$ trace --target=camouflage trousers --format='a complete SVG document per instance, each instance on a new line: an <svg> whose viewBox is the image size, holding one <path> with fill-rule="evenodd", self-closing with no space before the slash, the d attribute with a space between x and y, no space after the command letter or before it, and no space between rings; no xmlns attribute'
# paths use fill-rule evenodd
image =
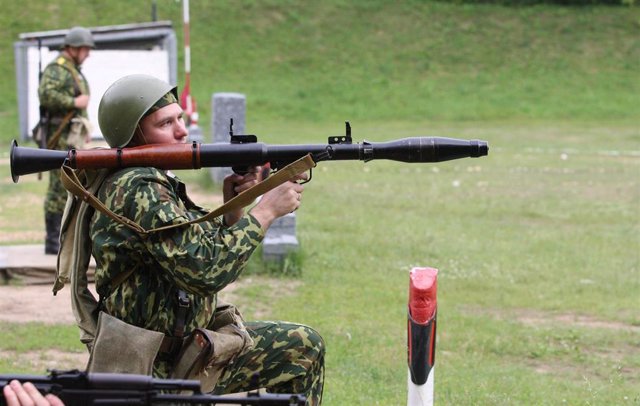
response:
<svg viewBox="0 0 640 406"><path fill-rule="evenodd" d="M67 197L67 192L60 179L60 169L49 171L49 181L44 204L44 210L45 214L56 214L63 215Z"/></svg>
<svg viewBox="0 0 640 406"><path fill-rule="evenodd" d="M324 361L325 347L322 337L314 330L306 326L292 323L269 321L245 322L245 326L254 343L252 349L239 357L225 369L212 393L218 395L244 392L264 388L271 393L287 393L304 394L307 398L307 405L321 405L324 380ZM164 379L170 375L170 367L168 363L156 360L153 375Z"/></svg>
<svg viewBox="0 0 640 406"><path fill-rule="evenodd" d="M238 358L224 372L213 393L218 395L241 392L263 388L272 393L293 393L304 394L307 398L307 405L321 405L324 377L324 361L325 347L322 337L312 328L294 323L262 321L264 322L246 322L245 327L254 341L254 347L247 353ZM257 374L257 379L252 378Z"/></svg>

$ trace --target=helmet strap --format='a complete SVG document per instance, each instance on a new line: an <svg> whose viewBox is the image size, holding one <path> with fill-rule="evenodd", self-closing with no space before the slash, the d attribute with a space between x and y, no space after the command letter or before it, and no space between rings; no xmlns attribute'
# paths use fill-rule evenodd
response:
<svg viewBox="0 0 640 406"><path fill-rule="evenodd" d="M72 47L67 45L64 49L64 53L73 60L73 61L75 65L79 65L77 57L78 57L78 48Z"/></svg>
<svg viewBox="0 0 640 406"><path fill-rule="evenodd" d="M133 142L135 146L146 145L147 145L147 141L144 135L144 133L139 123L137 124L136 125L136 130L132 139L132 143Z"/></svg>

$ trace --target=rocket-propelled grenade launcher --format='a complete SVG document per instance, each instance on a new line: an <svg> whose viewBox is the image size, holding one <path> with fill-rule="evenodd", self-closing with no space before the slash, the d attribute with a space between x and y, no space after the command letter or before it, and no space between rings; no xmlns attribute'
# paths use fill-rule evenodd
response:
<svg viewBox="0 0 640 406"><path fill-rule="evenodd" d="M413 137L384 142L371 142L353 143L348 122L346 136L329 137L327 144L271 145L258 142L255 135L231 135L230 143L199 144L195 142L188 144L162 144L125 148L97 149L62 151L20 147L14 139L10 152L11 172L13 181L17 183L19 176L34 173L58 169L64 164L76 169L118 168L124 167L147 166L163 169L198 169L204 167L232 167L237 171L241 168L269 163L272 169L279 169L310 153L315 162L337 160L361 160L367 162L373 160L382 159L413 163L437 162L470 157L479 157L488 155L488 145L486 141L435 137Z"/></svg>

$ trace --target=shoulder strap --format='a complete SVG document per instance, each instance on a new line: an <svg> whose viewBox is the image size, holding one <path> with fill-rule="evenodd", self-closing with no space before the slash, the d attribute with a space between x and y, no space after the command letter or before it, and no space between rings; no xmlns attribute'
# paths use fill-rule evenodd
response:
<svg viewBox="0 0 640 406"><path fill-rule="evenodd" d="M84 93L82 84L79 77L82 73L67 59L62 57L57 58L56 63L70 72L74 81L75 86L75 90L78 95Z"/></svg>
<svg viewBox="0 0 640 406"><path fill-rule="evenodd" d="M71 167L63 165L61 172L61 180L64 187L71 193L86 202L94 208L117 222L122 224L142 235L147 235L154 232L163 231L205 221L209 221L231 211L245 207L250 204L258 197L298 175L307 171L316 165L310 153L278 171L273 175L231 199L221 206L201 217L187 222L169 225L148 230L126 217L117 214L113 212L91 193L84 188Z"/></svg>
<svg viewBox="0 0 640 406"><path fill-rule="evenodd" d="M65 128L75 113L75 109L68 112L63 118L61 122L55 132L47 142L47 148L50 149L55 149L55 148L64 128Z"/></svg>
<svg viewBox="0 0 640 406"><path fill-rule="evenodd" d="M57 260L56 278L53 289L54 296L66 283L71 282L71 303L76 322L81 331L80 338L83 343L90 346L94 339L97 326L99 303L88 288L88 280L87 273L91 256L91 243L89 237L89 225L94 209L87 203L79 199L68 199L66 205L61 227L60 248ZM96 192L110 171L104 169L96 171L83 171L80 175L89 192Z"/></svg>

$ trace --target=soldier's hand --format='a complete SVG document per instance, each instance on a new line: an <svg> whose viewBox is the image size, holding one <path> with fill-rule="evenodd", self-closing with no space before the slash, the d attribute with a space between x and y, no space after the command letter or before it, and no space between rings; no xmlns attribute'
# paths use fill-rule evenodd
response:
<svg viewBox="0 0 640 406"><path fill-rule="evenodd" d="M74 106L79 109L85 109L87 108L89 103L90 97L91 96L83 94L78 96L74 99Z"/></svg>
<svg viewBox="0 0 640 406"><path fill-rule="evenodd" d="M284 183L263 195L259 203L251 210L251 214L259 221L263 229L267 230L274 220L298 209L301 203L302 194L304 190L304 186L292 180ZM304 176L299 178L295 179L304 179Z"/></svg>
<svg viewBox="0 0 640 406"><path fill-rule="evenodd" d="M260 166L248 167L246 174L241 175L233 173L224 178L223 185L223 196L224 202L226 202L240 193L259 183L258 177L261 170ZM225 223L230 226L236 223L244 213L243 208L238 210L225 214Z"/></svg>
<svg viewBox="0 0 640 406"><path fill-rule="evenodd" d="M64 404L57 396L50 394L43 396L33 384L29 382L22 384L18 380L14 380L3 388L4 395L7 406L29 406L33 405L38 406L64 406Z"/></svg>

